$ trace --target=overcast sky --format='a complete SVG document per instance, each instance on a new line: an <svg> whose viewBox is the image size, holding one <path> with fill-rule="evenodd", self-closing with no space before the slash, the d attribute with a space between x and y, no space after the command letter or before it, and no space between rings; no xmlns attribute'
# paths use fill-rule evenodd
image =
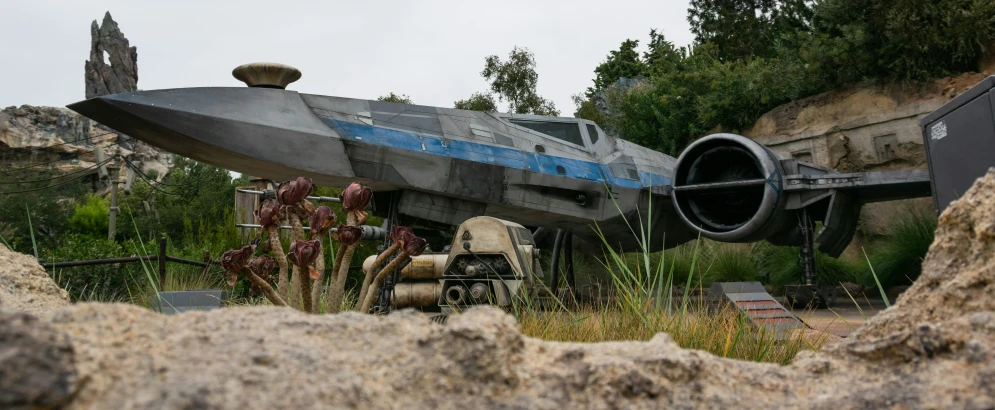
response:
<svg viewBox="0 0 995 410"><path fill-rule="evenodd" d="M373 98L391 92L407 94L418 104L450 107L454 101L487 89L488 83L479 75L486 56L496 54L504 58L515 45L527 47L536 55L540 95L553 100L563 116L572 116L574 107L570 97L591 85L594 67L626 38L640 39L642 48L652 27L658 29L677 45L686 45L693 39L686 18L687 1L586 1L378 1L230 1L42 0L20 1L3 0L0 15L0 38L4 39L0 77L0 107L23 104L61 106L84 99L84 63L90 51L89 23L109 10L132 45L138 47L139 89L154 89L203 86L243 86L229 74L234 67L247 62L270 61L293 65L303 72L302 79L288 87L299 92L358 98Z"/></svg>

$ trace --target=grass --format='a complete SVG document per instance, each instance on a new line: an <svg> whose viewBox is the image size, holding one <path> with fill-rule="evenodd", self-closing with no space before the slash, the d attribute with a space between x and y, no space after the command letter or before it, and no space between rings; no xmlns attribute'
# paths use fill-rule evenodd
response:
<svg viewBox="0 0 995 410"><path fill-rule="evenodd" d="M870 247L868 263L875 268L873 272L868 268L858 280L863 286L874 286L879 283L886 288L902 285L910 285L921 273L923 259L927 253L934 239L934 235L937 225L937 219L930 206L923 206L911 203L898 208L888 225L886 235L876 240Z"/></svg>

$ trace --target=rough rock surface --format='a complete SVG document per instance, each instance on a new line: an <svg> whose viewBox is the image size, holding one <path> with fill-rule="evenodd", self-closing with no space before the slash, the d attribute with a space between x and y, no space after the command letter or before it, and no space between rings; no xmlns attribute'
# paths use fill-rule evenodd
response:
<svg viewBox="0 0 995 410"><path fill-rule="evenodd" d="M39 316L46 316L52 311L70 304L67 292L59 287L33 257L12 251L0 243L0 308L25 312Z"/></svg>
<svg viewBox="0 0 995 410"><path fill-rule="evenodd" d="M995 408L995 178L994 170L944 212L921 278L889 309L871 319L849 338L815 352L803 352L788 366L737 361L680 348L664 333L647 342L621 342L590 344L546 342L522 336L514 319L494 308L473 309L441 326L416 313L404 312L383 318L351 313L317 316L276 307L243 307L165 316L128 304L81 304L58 310L46 322L69 339L73 352L62 353L74 363L76 374L61 372L71 386L58 391L75 391L68 408L196 408L200 409L307 408L788 408L825 409L858 408ZM18 327L0 326L0 352L9 336Z"/></svg>
<svg viewBox="0 0 995 410"><path fill-rule="evenodd" d="M169 171L169 154L100 125L66 108L29 106L23 105L19 107L8 107L0 111L0 166L9 164L14 167L22 167L26 164L41 164L55 167L63 171L72 171L93 166L96 161L94 147L101 146L107 159L117 153L128 158L145 172L154 171L160 178ZM121 172L122 180L125 173Z"/></svg>
<svg viewBox="0 0 995 410"><path fill-rule="evenodd" d="M137 48L131 46L108 11L104 17L100 26L95 19L91 25L91 44L90 59L85 62L85 95L87 99L99 96L136 91L138 78L137 61Z"/></svg>
<svg viewBox="0 0 995 410"><path fill-rule="evenodd" d="M5 312L0 308L0 372L0 409L31 409L54 408L67 402L80 385L76 375L74 363L74 351L68 339L63 332L55 331L50 325L27 313L21 312Z"/></svg>

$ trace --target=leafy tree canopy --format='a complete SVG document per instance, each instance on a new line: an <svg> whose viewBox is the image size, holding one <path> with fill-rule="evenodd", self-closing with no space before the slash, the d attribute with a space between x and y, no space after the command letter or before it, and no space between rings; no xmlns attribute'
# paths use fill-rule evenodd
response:
<svg viewBox="0 0 995 410"><path fill-rule="evenodd" d="M498 111L496 102L492 94L486 93L474 92L468 99L455 101L454 104L454 108L458 109L475 111L494 112Z"/></svg>
<svg viewBox="0 0 995 410"><path fill-rule="evenodd" d="M526 48L514 47L509 54L507 61L502 61L496 54L485 58L485 67L481 74L486 79L491 82L491 91L497 94L500 100L508 100L510 112L520 114L550 115L555 116L560 114L553 102L538 95L536 89L538 75L535 70L536 64L533 54Z"/></svg>
<svg viewBox="0 0 995 410"><path fill-rule="evenodd" d="M411 99L408 95L402 94L396 94L391 92L387 95L381 96L377 98L378 101L391 102L396 103L411 104L413 103Z"/></svg>

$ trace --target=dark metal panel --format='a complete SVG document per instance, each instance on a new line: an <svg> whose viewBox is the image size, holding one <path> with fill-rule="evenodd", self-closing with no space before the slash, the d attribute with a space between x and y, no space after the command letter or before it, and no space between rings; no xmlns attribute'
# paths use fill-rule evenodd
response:
<svg viewBox="0 0 995 410"><path fill-rule="evenodd" d="M979 97L988 92L995 87L995 76L989 76L971 88L926 116L920 121L921 125L929 124L951 113L960 107Z"/></svg>
<svg viewBox="0 0 995 410"><path fill-rule="evenodd" d="M924 125L924 135L934 186L934 200L940 212L966 192L977 178L983 176L991 166L995 164L995 114L993 114L993 97L990 92L986 95L971 100L961 106L955 108L946 115ZM990 87L986 83L981 87Z"/></svg>
<svg viewBox="0 0 995 410"><path fill-rule="evenodd" d="M429 134L443 136L443 130L438 115L433 107L419 106L378 101L370 101L371 115L375 125L391 128L402 129L418 133Z"/></svg>

